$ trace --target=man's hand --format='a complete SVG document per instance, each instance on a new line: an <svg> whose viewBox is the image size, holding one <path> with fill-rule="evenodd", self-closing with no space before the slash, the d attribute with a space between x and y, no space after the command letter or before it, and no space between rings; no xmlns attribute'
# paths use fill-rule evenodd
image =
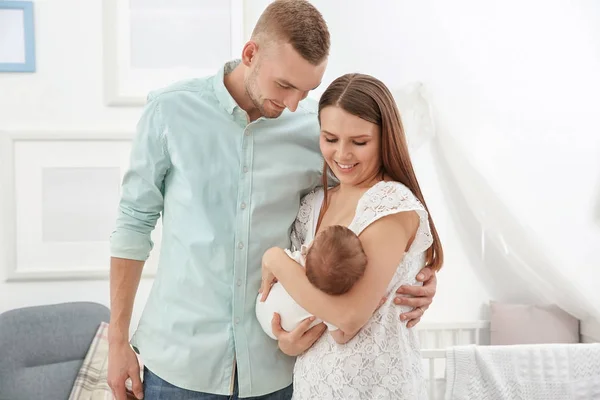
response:
<svg viewBox="0 0 600 400"><path fill-rule="evenodd" d="M128 378L132 380L132 389L137 399L143 399L143 388L140 376L139 362L135 353L128 343L125 341L120 343L109 343L108 371L107 376L108 384L117 400L124 400L128 399L125 385Z"/></svg>
<svg viewBox="0 0 600 400"><path fill-rule="evenodd" d="M293 331L289 332L285 331L281 326L281 319L279 314L275 313L272 322L272 331L278 341L279 347L282 352L290 356L297 356L299 355L311 347L321 336L327 329L326 325L323 322L311 328L309 328L314 321L316 317L310 317L301 322Z"/></svg>
<svg viewBox="0 0 600 400"><path fill-rule="evenodd" d="M411 328L419 322L424 313L432 302L436 293L437 281L436 275L434 271L427 266L421 270L417 276L417 281L423 282L423 286L402 285L396 292L398 296L394 300L395 304L411 306L414 309L400 315L400 320L407 321L407 327Z"/></svg>

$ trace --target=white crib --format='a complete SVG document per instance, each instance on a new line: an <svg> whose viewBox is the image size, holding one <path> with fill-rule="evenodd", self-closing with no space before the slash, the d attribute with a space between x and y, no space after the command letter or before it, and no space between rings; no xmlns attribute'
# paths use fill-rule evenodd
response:
<svg viewBox="0 0 600 400"><path fill-rule="evenodd" d="M490 345L490 322L486 320L478 320L469 322L426 323L422 322L415 327L419 332L424 369L427 379L430 400L439 400L444 399L445 386L446 352L447 347L466 345ZM600 326L594 326L581 324L581 343L595 343L600 342Z"/></svg>
<svg viewBox="0 0 600 400"><path fill-rule="evenodd" d="M489 345L490 330L490 322L482 320L467 322L427 323L423 322L417 325L421 346L421 352L423 359L423 366L428 380L429 396L430 400L439 400L444 398L445 380L445 366L446 348L458 345L466 345L470 344L485 345Z"/></svg>

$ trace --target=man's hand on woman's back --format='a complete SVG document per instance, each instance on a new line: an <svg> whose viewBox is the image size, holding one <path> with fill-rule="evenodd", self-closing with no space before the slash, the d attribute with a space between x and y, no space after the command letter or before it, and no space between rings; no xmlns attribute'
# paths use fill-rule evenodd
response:
<svg viewBox="0 0 600 400"><path fill-rule="evenodd" d="M426 267L421 270L417 276L417 281L423 282L423 286L402 285L396 292L397 296L394 300L395 304L411 306L414 309L400 315L400 319L407 322L407 327L414 327L420 320L424 313L429 307L436 293L437 283L436 273L430 268Z"/></svg>

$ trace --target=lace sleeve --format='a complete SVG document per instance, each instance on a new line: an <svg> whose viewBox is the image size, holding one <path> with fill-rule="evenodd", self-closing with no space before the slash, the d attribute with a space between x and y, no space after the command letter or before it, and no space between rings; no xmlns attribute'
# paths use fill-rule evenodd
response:
<svg viewBox="0 0 600 400"><path fill-rule="evenodd" d="M304 196L301 201L298 213L293 225L292 224L291 237L292 251L299 251L306 240L307 229L308 223L312 214L312 206L315 193L314 191Z"/></svg>
<svg viewBox="0 0 600 400"><path fill-rule="evenodd" d="M290 237L291 241L291 251L296 252L294 251L298 251L301 247L301 243L302 243L299 238L299 235L296 228L296 221L292 226Z"/></svg>
<svg viewBox="0 0 600 400"><path fill-rule="evenodd" d="M392 214L408 211L414 211L419 215L420 221L416 236L409 250L410 254L417 254L425 251L433 242L428 219L428 214L423 205L406 186L398 182L379 182L365 193L358 203L356 215L351 227L355 233L359 234L369 225L379 219Z"/></svg>

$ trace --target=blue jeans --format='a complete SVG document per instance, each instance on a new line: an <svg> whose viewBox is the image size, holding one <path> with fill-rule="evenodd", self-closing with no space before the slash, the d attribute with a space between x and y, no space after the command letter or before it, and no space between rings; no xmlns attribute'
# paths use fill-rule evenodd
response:
<svg viewBox="0 0 600 400"><path fill-rule="evenodd" d="M144 400L235 400L239 399L238 394L237 372L234 379L234 390L232 395L220 395L198 392L180 388L173 385L165 381L153 373L148 369L144 367ZM243 398L247 400L290 400L293 392L292 385L273 393L257 397Z"/></svg>

